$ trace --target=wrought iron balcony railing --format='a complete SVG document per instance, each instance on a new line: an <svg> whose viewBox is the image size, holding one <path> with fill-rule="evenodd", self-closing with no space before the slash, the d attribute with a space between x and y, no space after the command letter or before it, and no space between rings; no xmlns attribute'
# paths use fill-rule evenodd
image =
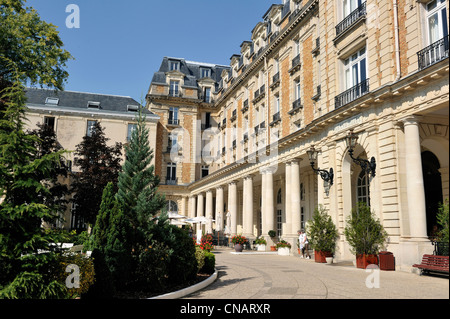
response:
<svg viewBox="0 0 450 319"><path fill-rule="evenodd" d="M366 2L363 2L358 8L353 11L347 16L335 27L336 29L336 36L338 36L348 29L363 17L366 16Z"/></svg>
<svg viewBox="0 0 450 319"><path fill-rule="evenodd" d="M369 92L369 79L368 79L361 82L355 86L344 92L335 97L335 108L338 108L343 106L355 100L360 97Z"/></svg>
<svg viewBox="0 0 450 319"><path fill-rule="evenodd" d="M430 45L418 52L417 53L418 57L418 61L419 71L430 66L449 57L449 36L447 36Z"/></svg>

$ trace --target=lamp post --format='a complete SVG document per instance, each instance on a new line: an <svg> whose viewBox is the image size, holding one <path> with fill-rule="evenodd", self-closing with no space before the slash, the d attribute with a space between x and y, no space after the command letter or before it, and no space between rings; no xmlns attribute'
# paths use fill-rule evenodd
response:
<svg viewBox="0 0 450 319"><path fill-rule="evenodd" d="M346 138L347 147L349 148L348 152L352 160L362 168L366 173L372 175L370 176L375 177L376 173L376 161L374 157L371 158L370 161L365 159L358 158L354 158L353 155L354 149L356 145L358 138L358 136L351 130L350 130Z"/></svg>
<svg viewBox="0 0 450 319"><path fill-rule="evenodd" d="M315 163L317 160L318 153L315 149L313 145L307 152L310 162L311 166L313 170L316 174L321 176L321 177L325 182L329 183L329 186L333 185L333 181L334 175L333 170L331 167L329 171L318 168L317 169L314 167Z"/></svg>

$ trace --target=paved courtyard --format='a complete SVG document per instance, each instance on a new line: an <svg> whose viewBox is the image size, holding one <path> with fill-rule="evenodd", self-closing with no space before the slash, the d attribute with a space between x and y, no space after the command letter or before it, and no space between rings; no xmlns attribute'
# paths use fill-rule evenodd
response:
<svg viewBox="0 0 450 319"><path fill-rule="evenodd" d="M398 271L370 271L356 268L351 261L329 265L316 263L312 260L301 259L297 256L287 256L252 254L232 254L233 250L226 248L219 248L214 251L216 258L216 266L219 272L217 280L211 285L203 290L189 296L185 299L354 299L449 299L449 277L431 276L420 276L415 274Z"/></svg>

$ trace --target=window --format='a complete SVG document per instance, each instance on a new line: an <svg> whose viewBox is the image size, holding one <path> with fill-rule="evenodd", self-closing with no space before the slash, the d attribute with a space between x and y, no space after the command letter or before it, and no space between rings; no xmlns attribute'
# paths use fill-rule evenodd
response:
<svg viewBox="0 0 450 319"><path fill-rule="evenodd" d="M169 113L168 124L173 125L177 125L179 124L178 113L179 111L177 107L170 107L169 109Z"/></svg>
<svg viewBox="0 0 450 319"><path fill-rule="evenodd" d="M168 163L167 166L167 171L166 180L167 184L172 185L176 183L176 170L177 166L176 163Z"/></svg>
<svg viewBox="0 0 450 319"><path fill-rule="evenodd" d="M344 18L348 16L355 10L362 5L365 1L361 0L344 0L343 5L343 16Z"/></svg>
<svg viewBox="0 0 450 319"><path fill-rule="evenodd" d="M447 14L446 9L446 5L445 0L434 0L426 4L427 16L427 23L428 31L427 36L429 45L436 42L444 37L448 36Z"/></svg>
<svg viewBox="0 0 450 319"><path fill-rule="evenodd" d="M177 81L171 80L170 83L169 95L171 96L175 96L175 97L179 96L179 81Z"/></svg>
<svg viewBox="0 0 450 319"><path fill-rule="evenodd" d="M279 95L276 95L275 98L275 111L274 109L275 114L280 112L280 99Z"/></svg>
<svg viewBox="0 0 450 319"><path fill-rule="evenodd" d="M281 209L277 209L277 215L276 213L277 223L277 236L280 237L282 236L282 211Z"/></svg>
<svg viewBox="0 0 450 319"><path fill-rule="evenodd" d="M127 142L130 142L132 135L133 131L136 130L137 126L137 124L128 124L127 138Z"/></svg>
<svg viewBox="0 0 450 319"><path fill-rule="evenodd" d="M282 204L282 191L280 188L277 194L277 204Z"/></svg>
<svg viewBox="0 0 450 319"><path fill-rule="evenodd" d="M367 79L366 53L366 49L364 48L345 60L344 61L344 79L345 89L347 90L363 82Z"/></svg>
<svg viewBox="0 0 450 319"><path fill-rule="evenodd" d="M205 165L203 165L202 168L201 173L202 173L201 177L202 175L202 178L208 176L209 174L209 166Z"/></svg>
<svg viewBox="0 0 450 319"><path fill-rule="evenodd" d="M365 170L362 170L358 177L357 186L357 202L363 202L368 206L370 206L370 198L369 181L369 177L366 173Z"/></svg>
<svg viewBox="0 0 450 319"><path fill-rule="evenodd" d="M169 61L169 67L170 71L176 71L174 70L179 71L180 69L180 62L178 61Z"/></svg>
<svg viewBox="0 0 450 319"><path fill-rule="evenodd" d="M44 125L49 128L53 131L54 131L55 127L55 118L53 117L44 117Z"/></svg>
<svg viewBox="0 0 450 319"><path fill-rule="evenodd" d="M176 213L178 212L178 207L176 202L171 200L168 200L166 203L167 212Z"/></svg>
<svg viewBox="0 0 450 319"><path fill-rule="evenodd" d="M178 139L178 135L176 133L172 132L171 134L170 132L168 143L168 151L171 151L172 149L177 152L178 152L179 146Z"/></svg>
<svg viewBox="0 0 450 319"><path fill-rule="evenodd" d="M300 80L296 80L294 83L295 99L296 101L300 99L301 95L301 89Z"/></svg>
<svg viewBox="0 0 450 319"><path fill-rule="evenodd" d="M90 101L89 101L87 106L88 108L99 109L100 107L100 102Z"/></svg>
<svg viewBox="0 0 450 319"><path fill-rule="evenodd" d="M59 98L47 97L45 103L47 105L58 105L59 103Z"/></svg>
<svg viewBox="0 0 450 319"><path fill-rule="evenodd" d="M91 137L94 132L96 123L97 123L97 121L89 120L87 122L87 130L86 135L89 137Z"/></svg>
<svg viewBox="0 0 450 319"><path fill-rule="evenodd" d="M200 69L201 77L201 78L210 77L211 77L211 70L207 68L202 68Z"/></svg>
<svg viewBox="0 0 450 319"><path fill-rule="evenodd" d="M211 88L207 87L204 90L204 101L208 103L211 103Z"/></svg>

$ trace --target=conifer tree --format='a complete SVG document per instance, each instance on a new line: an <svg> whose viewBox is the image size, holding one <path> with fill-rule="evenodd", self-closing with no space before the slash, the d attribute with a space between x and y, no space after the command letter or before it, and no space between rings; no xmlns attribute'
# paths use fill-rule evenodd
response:
<svg viewBox="0 0 450 319"><path fill-rule="evenodd" d="M122 143L117 143L113 146L106 145L110 138L106 137L102 127L99 122L96 122L91 135L83 137L83 141L76 146L74 165L81 170L74 174L74 180L72 184L72 190L75 194L73 199L77 206L77 212L84 218L86 222L93 225L96 221L96 218L99 211L103 190L110 181L116 186L119 172L121 168Z"/></svg>
<svg viewBox="0 0 450 319"><path fill-rule="evenodd" d="M65 295L66 287L49 276L48 270L55 257L51 243L59 241L55 233L47 232L41 228L41 222L53 223L58 216L43 203L43 198L51 193L46 184L41 182L43 178L50 178L54 171L55 164L59 163L63 151L38 156L38 151L35 146L40 141L36 136L28 134L24 131L25 113L25 103L26 99L23 86L20 81L21 75L17 75L13 85L5 89L2 93L2 99L6 105L6 109L0 118L0 270L0 298L60 298ZM10 67L18 72L13 63L9 62Z"/></svg>
<svg viewBox="0 0 450 319"><path fill-rule="evenodd" d="M131 229L129 241L135 245L138 243L143 243L149 240L148 236L151 228L154 223L154 217L165 205L165 197L157 193L157 188L159 184L159 178L154 171L154 165L150 164L153 158L153 151L150 147L149 142L149 132L145 125L145 118L140 108L138 116L136 129L132 133L130 144L125 148L126 154L126 158L122 171L119 175L118 190L117 197L121 205L126 218L130 225Z"/></svg>

